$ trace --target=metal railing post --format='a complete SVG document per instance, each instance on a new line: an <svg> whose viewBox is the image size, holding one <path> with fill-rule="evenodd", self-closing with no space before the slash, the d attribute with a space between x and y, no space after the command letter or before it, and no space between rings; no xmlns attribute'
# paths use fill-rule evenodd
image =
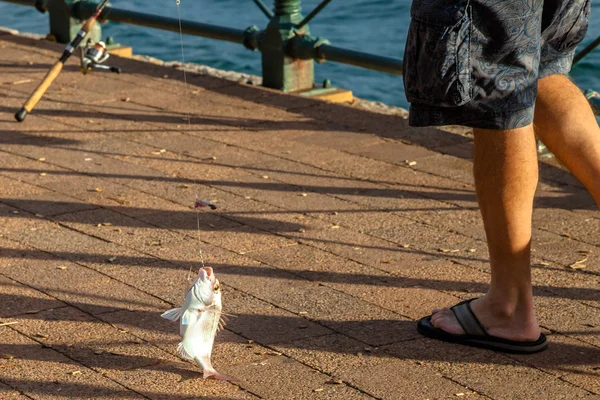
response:
<svg viewBox="0 0 600 400"><path fill-rule="evenodd" d="M78 6L79 0L47 0L46 7L50 17L50 34L54 36L57 42L67 44L74 38L81 27L83 20L79 19L75 16L74 8ZM87 36L96 41L101 40L101 29L100 24L95 24Z"/></svg>
<svg viewBox="0 0 600 400"><path fill-rule="evenodd" d="M263 80L264 86L281 90L287 92L312 89L314 82L314 62L312 58L308 59L293 58L288 55L286 50L289 40L296 36L309 35L309 29L307 24L300 29L295 28L303 19L300 0L275 0L274 15L264 32L261 43Z"/></svg>

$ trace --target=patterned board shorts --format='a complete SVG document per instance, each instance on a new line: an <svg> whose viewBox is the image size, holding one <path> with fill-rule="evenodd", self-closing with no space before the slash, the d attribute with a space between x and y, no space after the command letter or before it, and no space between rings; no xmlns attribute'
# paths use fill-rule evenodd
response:
<svg viewBox="0 0 600 400"><path fill-rule="evenodd" d="M538 79L554 74L565 74L569 72L576 47L586 34L592 0L412 0L411 19L404 57L404 84L407 98L411 105L408 123L413 126L461 125L489 129L514 129L532 124Z"/></svg>

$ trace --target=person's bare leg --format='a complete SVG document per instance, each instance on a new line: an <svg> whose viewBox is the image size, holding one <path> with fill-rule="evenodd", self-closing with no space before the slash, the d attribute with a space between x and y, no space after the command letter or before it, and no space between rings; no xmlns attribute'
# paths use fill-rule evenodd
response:
<svg viewBox="0 0 600 400"><path fill-rule="evenodd" d="M489 249L491 269L491 282L487 294L471 303L472 310L490 335L513 340L536 341L540 334L540 329L534 314L533 305L530 268L530 250L533 203L538 177L538 163L535 139L532 125L514 130L474 130L474 172L477 196L484 223ZM460 334L464 331L449 308L435 309L431 320L434 326L449 333Z"/></svg>
<svg viewBox="0 0 600 400"><path fill-rule="evenodd" d="M548 148L587 188L600 207L600 129L589 104L580 89L566 77L562 75L553 75L539 80L534 122L535 132Z"/></svg>

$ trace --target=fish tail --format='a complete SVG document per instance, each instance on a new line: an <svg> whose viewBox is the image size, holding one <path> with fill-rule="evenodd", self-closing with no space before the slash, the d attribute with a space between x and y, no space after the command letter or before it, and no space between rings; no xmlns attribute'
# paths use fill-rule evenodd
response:
<svg viewBox="0 0 600 400"><path fill-rule="evenodd" d="M233 381L236 379L220 374L214 369L212 365L209 357L197 357L196 361L203 369L203 379L214 378L212 379L227 381Z"/></svg>
<svg viewBox="0 0 600 400"><path fill-rule="evenodd" d="M234 381L235 379L219 373L213 368L209 368L211 369L204 369L203 372L203 379L214 378L212 379L227 381Z"/></svg>

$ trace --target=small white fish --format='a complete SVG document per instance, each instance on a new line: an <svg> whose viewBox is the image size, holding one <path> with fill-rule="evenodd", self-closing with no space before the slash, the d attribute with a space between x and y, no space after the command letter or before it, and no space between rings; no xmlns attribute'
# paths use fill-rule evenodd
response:
<svg viewBox="0 0 600 400"><path fill-rule="evenodd" d="M215 336L223 328L225 323L221 316L222 308L220 284L210 267L200 268L198 276L187 293L184 305L180 308L171 309L160 315L164 318L174 321L180 320L180 332L182 339L178 346L178 353L183 358L195 361L203 370L203 378L213 377L218 380L233 380L228 377L220 374L213 368L210 359Z"/></svg>

